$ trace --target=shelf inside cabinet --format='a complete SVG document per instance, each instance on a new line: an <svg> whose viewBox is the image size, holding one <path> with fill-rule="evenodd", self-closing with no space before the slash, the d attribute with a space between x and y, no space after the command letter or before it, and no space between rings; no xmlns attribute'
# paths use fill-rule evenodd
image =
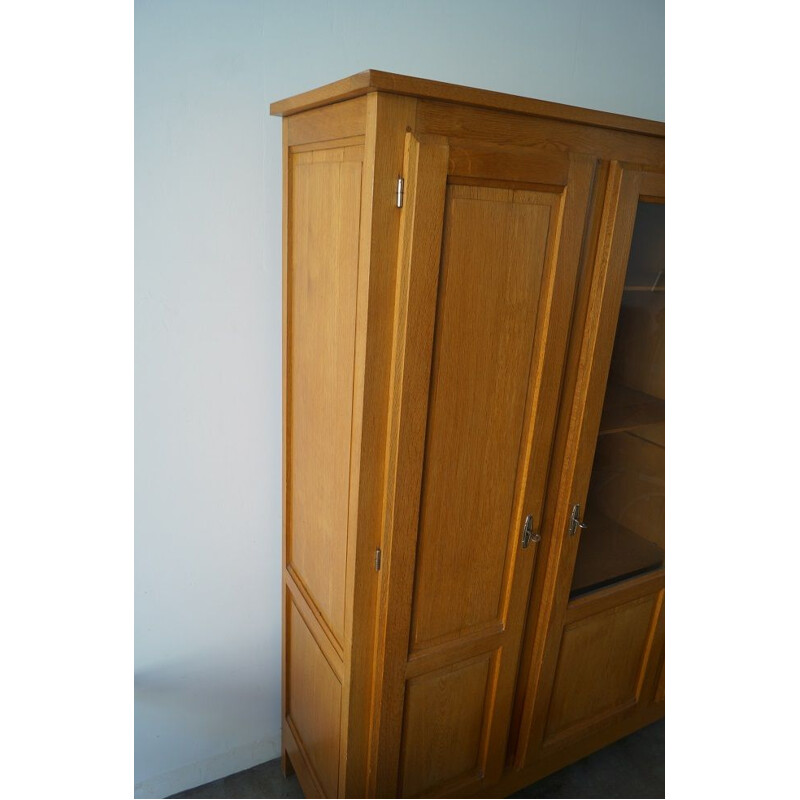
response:
<svg viewBox="0 0 800 800"><path fill-rule="evenodd" d="M601 435L635 430L648 440L663 447L663 424L665 416L665 405L664 400L619 384L610 383L607 388L601 420L599 434Z"/></svg>
<svg viewBox="0 0 800 800"><path fill-rule="evenodd" d="M595 512L587 521L588 527L582 534L574 570L571 597L582 594L659 567L664 563L664 552L661 547L614 521Z"/></svg>

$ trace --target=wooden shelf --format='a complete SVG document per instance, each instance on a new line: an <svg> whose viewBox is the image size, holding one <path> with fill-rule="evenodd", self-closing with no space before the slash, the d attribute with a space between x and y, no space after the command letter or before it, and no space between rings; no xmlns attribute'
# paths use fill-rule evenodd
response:
<svg viewBox="0 0 800 800"><path fill-rule="evenodd" d="M595 512L587 517L588 528L582 533L573 576L571 597L582 594L659 567L664 563L664 552L659 546L638 535L616 522Z"/></svg>
<svg viewBox="0 0 800 800"><path fill-rule="evenodd" d="M664 400L619 384L609 383L606 392L599 432L600 435L643 429L646 434L641 437L663 446L663 424L659 433L654 426L665 421Z"/></svg>

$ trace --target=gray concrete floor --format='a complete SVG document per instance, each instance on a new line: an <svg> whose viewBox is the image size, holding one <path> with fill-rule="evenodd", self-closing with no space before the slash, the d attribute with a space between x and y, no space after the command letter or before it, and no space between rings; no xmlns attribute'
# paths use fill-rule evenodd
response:
<svg viewBox="0 0 800 800"><path fill-rule="evenodd" d="M512 796L514 798L665 798L665 779L664 756L665 729L663 719L529 786ZM276 759L216 781L172 796L176 798L304 798L295 775L286 780L280 772L280 760Z"/></svg>

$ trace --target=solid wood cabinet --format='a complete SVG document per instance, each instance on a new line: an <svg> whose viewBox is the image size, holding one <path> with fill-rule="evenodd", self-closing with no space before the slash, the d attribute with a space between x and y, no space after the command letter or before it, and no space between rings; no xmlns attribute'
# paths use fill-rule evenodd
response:
<svg viewBox="0 0 800 800"><path fill-rule="evenodd" d="M283 767L296 770L307 797L500 797L664 715L664 389L663 124L370 70L271 106L284 120L284 536Z"/></svg>

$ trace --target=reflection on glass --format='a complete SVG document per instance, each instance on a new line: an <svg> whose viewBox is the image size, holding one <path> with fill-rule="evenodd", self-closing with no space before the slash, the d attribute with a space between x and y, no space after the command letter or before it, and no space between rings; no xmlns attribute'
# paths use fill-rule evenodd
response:
<svg viewBox="0 0 800 800"><path fill-rule="evenodd" d="M638 208L592 473L584 517L587 528L582 533L572 582L572 597L662 566L664 562L664 328L665 307L664 278L664 205L640 202Z"/></svg>

